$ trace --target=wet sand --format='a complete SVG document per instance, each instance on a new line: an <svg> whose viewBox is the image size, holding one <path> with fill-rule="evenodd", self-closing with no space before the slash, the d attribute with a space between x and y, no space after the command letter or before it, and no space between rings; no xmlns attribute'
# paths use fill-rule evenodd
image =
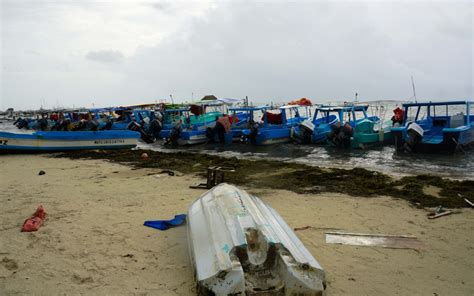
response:
<svg viewBox="0 0 474 296"><path fill-rule="evenodd" d="M46 155L1 155L0 201L2 205L0 232L0 295L195 295L193 274L189 260L185 226L162 232L142 225L145 220L168 219L179 213L186 213L188 205L205 191L189 189L188 186L202 181L203 165L188 162L189 170L184 166L173 168L186 174L173 176L158 173L172 165L172 160L156 154L142 167L131 164L127 165L96 159L53 158ZM433 220L426 219L427 209L418 208L415 203L392 197L383 197L376 191L367 198L334 191L303 190L296 192L278 189L269 189L269 185L236 178L244 187L274 207L291 227L313 226L308 229L296 232L305 245L326 270L328 282L327 295L473 295L474 245L474 209L458 209L459 213ZM414 235L424 243L425 250L392 249L325 244L324 232L333 229L351 232ZM45 224L36 233L20 233L22 223L42 203L48 214ZM432 186L422 189L428 194L443 196L443 191ZM43 170L47 173L39 177L38 170Z"/></svg>
<svg viewBox="0 0 474 296"><path fill-rule="evenodd" d="M235 169L235 173L226 176L226 180L237 185L258 188L265 188L289 190L298 193L310 193L333 192L368 197L389 196L404 199L418 207L434 207L439 206L455 208L471 207L464 201L464 197L474 201L474 180L449 179L427 174L423 175L410 175L406 176L390 175L357 167L351 169L333 168L327 168L273 160L258 160L240 159L235 157L229 158L206 154L183 152L168 153L146 150L121 150L117 151L82 151L60 154L56 156L77 159L89 158L94 159L106 159L114 162L125 163L136 168L165 168L205 176L206 167L217 166L231 167ZM143 161L140 156L145 151L150 157L150 161Z"/></svg>

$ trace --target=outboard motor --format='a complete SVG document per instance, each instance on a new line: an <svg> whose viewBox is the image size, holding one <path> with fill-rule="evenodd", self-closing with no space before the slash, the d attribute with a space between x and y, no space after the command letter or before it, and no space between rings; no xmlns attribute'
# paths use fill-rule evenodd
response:
<svg viewBox="0 0 474 296"><path fill-rule="evenodd" d="M211 127L207 127L206 130L206 136L208 140L209 143L213 143L215 142L215 138L216 134L215 128Z"/></svg>
<svg viewBox="0 0 474 296"><path fill-rule="evenodd" d="M140 124L139 124L135 121L133 121L128 124L127 129L134 131L139 132L141 136L141 139L146 143L151 144L149 143L154 143L155 139L152 135L149 134L144 131Z"/></svg>
<svg viewBox="0 0 474 296"><path fill-rule="evenodd" d="M28 129L28 120L26 119L24 119L20 117L20 118L17 119L14 123L14 124L17 128L21 129L23 128Z"/></svg>
<svg viewBox="0 0 474 296"><path fill-rule="evenodd" d="M259 130L259 125L256 123L251 126L249 136L248 134L248 139L249 139L251 144L256 145L256 140Z"/></svg>
<svg viewBox="0 0 474 296"><path fill-rule="evenodd" d="M407 138L403 147L405 151L410 152L412 152L416 145L421 142L422 138L423 138L424 132L423 128L421 126L414 122L409 122L407 125Z"/></svg>
<svg viewBox="0 0 474 296"><path fill-rule="evenodd" d="M86 130L95 131L97 131L99 126L99 125L98 121L94 119L95 120L91 120L87 122L86 126Z"/></svg>
<svg viewBox="0 0 474 296"><path fill-rule="evenodd" d="M154 137L158 139L160 137L160 133L162 129L162 125L161 121L156 118L152 120L149 125L149 133L153 135Z"/></svg>
<svg viewBox="0 0 474 296"><path fill-rule="evenodd" d="M100 129L103 130L111 130L113 125L113 121L109 119L107 119L105 125Z"/></svg>
<svg viewBox="0 0 474 296"><path fill-rule="evenodd" d="M181 132L181 129L178 127L173 127L170 133L168 141L167 140L166 144L170 142L171 142L172 146L177 146L178 144L178 140L180 136Z"/></svg>
<svg viewBox="0 0 474 296"><path fill-rule="evenodd" d="M70 120L68 119L63 119L59 121L56 128L57 128L57 131L68 131L68 127L70 123Z"/></svg>
<svg viewBox="0 0 474 296"><path fill-rule="evenodd" d="M342 127L339 122L331 126L331 131L328 135L328 138L336 147L341 148L349 148L350 146L351 137L353 136L353 130L352 126L348 123L345 123Z"/></svg>
<svg viewBox="0 0 474 296"><path fill-rule="evenodd" d="M313 131L314 133L315 126L312 122L308 120L304 120L303 122L299 124L299 130L300 132L295 138L296 141L301 144L310 144L311 142Z"/></svg>
<svg viewBox="0 0 474 296"><path fill-rule="evenodd" d="M47 118L43 117L44 118L39 119L37 125L39 130L43 131L47 130L48 126L48 122Z"/></svg>

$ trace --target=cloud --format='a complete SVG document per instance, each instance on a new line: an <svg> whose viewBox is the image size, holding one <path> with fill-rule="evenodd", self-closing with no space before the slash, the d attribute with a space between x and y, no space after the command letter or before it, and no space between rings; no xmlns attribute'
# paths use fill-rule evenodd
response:
<svg viewBox="0 0 474 296"><path fill-rule="evenodd" d="M116 50L100 50L98 51L91 51L86 54L86 58L93 61L107 63L120 63L124 57L124 56L120 51Z"/></svg>
<svg viewBox="0 0 474 296"><path fill-rule="evenodd" d="M1 94L3 107L37 106L35 98L40 96L50 102L58 100L64 105L92 102L97 106L146 102L169 97L170 93L178 102L212 93L218 96L241 98L247 95L255 102L284 101L304 96L319 102L349 99L358 91L361 99L408 99L412 93L410 76L414 76L418 97L429 99L464 99L473 97L473 11L471 1L439 2L382 1L299 1L287 2L217 1L105 2L81 4L74 2L4 2L2 9L2 77Z"/></svg>
<svg viewBox="0 0 474 296"><path fill-rule="evenodd" d="M126 67L127 79L140 84L142 89L155 89L159 94L174 93L176 98L189 99L192 93L202 95L209 93L229 97L243 97L247 95L260 102L283 101L303 96L313 98L318 101L351 99L356 91L365 99L408 99L411 95L411 75L415 77L419 94L427 98L456 98L472 96L472 39L453 38L440 31L438 27L464 28L470 24L466 19L457 20L455 26L452 18L441 18L440 10L452 13L466 8L457 6L399 3L380 3L358 2L352 3L342 2L330 3L322 2L264 3L244 2L220 3L209 14L208 18L196 20L186 32L171 36L155 47L143 48L132 57ZM435 19L437 26L431 26Z"/></svg>

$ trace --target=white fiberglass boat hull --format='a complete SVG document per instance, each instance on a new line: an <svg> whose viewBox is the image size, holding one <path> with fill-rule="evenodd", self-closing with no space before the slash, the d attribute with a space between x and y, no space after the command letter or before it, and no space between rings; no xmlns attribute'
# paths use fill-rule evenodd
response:
<svg viewBox="0 0 474 296"><path fill-rule="evenodd" d="M231 185L221 184L208 191L191 205L188 215L188 238L192 262L194 266L198 295L299 295L303 296L314 295L323 295L325 284L325 275L322 268L276 211L257 198Z"/></svg>

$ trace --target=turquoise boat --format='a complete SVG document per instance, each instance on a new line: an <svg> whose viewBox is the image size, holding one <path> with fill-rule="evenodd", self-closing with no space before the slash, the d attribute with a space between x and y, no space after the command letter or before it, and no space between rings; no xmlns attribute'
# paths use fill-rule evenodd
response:
<svg viewBox="0 0 474 296"><path fill-rule="evenodd" d="M192 105L188 108L183 108L175 110L165 110L165 127L160 133L160 137L167 139L166 144L171 143L174 145L191 145L204 143L208 141L206 130L215 126L217 118L223 116L225 112L225 104L218 101L207 101Z"/></svg>
<svg viewBox="0 0 474 296"><path fill-rule="evenodd" d="M369 116L367 112L369 105L364 105L347 104L342 106L321 106L316 109L312 120L306 120L293 128L293 133L292 138L299 144L328 144L343 148L364 149L379 144L390 142L392 138L390 131L391 127L391 121L383 122L376 116Z"/></svg>

